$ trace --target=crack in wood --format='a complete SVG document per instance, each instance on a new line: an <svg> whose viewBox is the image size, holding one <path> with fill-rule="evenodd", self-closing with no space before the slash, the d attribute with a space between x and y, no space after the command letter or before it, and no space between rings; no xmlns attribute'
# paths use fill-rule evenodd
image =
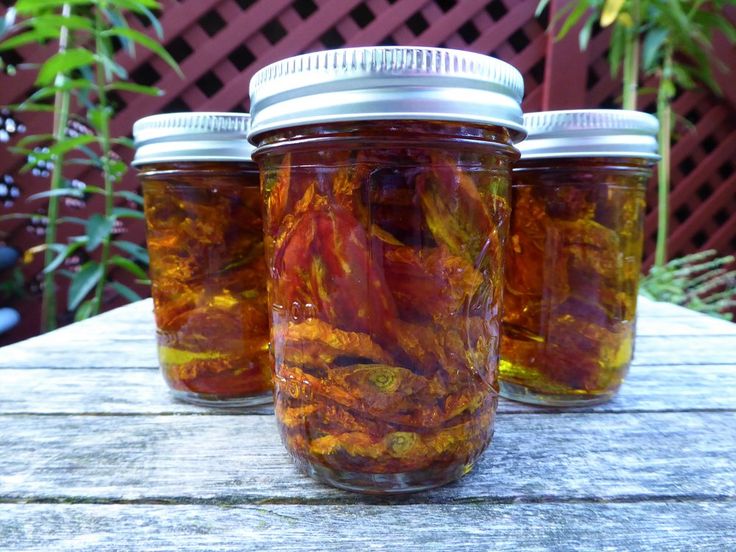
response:
<svg viewBox="0 0 736 552"><path fill-rule="evenodd" d="M411 495L390 497L354 494L346 492L343 500L335 497L317 498L294 497L262 498L240 496L209 498L175 497L149 497L137 499L129 499L75 496L32 496L26 497L0 496L0 504L15 504L58 505L63 504L109 506L107 505L188 506L283 506L288 505L333 506L368 505L376 506L421 505L433 504L440 505L477 505L594 504L686 503L690 502L727 503L736 503L736 495L729 494L719 495L696 494L690 495L626 495L614 497L584 497L530 496L491 497L475 496L451 498L434 498L430 495L420 493Z"/></svg>

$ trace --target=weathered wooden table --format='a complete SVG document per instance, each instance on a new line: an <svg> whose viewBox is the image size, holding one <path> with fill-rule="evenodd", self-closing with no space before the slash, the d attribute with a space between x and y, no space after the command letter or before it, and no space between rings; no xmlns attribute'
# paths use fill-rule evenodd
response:
<svg viewBox="0 0 736 552"><path fill-rule="evenodd" d="M473 473L460 482L435 491L389 499L361 496L325 487L296 472L279 441L272 414L267 408L248 414L207 410L171 401L156 368L151 301L141 302L0 350L0 550L175 550L326 549L356 546L360 549L637 550L736 550L736 326L676 307L642 300L635 365L619 397L607 405L576 411L557 411L501 402L494 441Z"/></svg>

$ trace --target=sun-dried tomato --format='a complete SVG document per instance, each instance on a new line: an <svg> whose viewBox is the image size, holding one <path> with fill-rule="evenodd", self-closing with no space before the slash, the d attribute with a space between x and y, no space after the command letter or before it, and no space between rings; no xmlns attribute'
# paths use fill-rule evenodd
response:
<svg viewBox="0 0 736 552"><path fill-rule="evenodd" d="M289 200L284 211L271 210L283 200L265 197L272 329L276 414L285 444L301 465L319 466L335 473L395 474L426 471L427 487L455 477L473 463L490 439L498 392L497 373L500 319L501 267L508 212L509 163L514 152L491 142L480 148L445 148L450 139L433 144L420 138L406 145L407 131L379 122L363 124L364 140L356 141L348 131L335 131L346 144L317 150L284 146L289 158L272 148L259 159L264 183L282 180L286 162L298 184L288 187ZM419 137L453 125L431 123L414 123ZM395 133L396 145L386 140L386 134Z"/></svg>
<svg viewBox="0 0 736 552"><path fill-rule="evenodd" d="M258 174L252 165L185 163L181 164L147 166L141 174L146 208L147 232L160 359L163 374L169 386L187 396L216 400L227 400L269 393L271 374L268 350L269 325L266 295L267 267L265 261L260 191L258 187Z"/></svg>
<svg viewBox="0 0 736 552"><path fill-rule="evenodd" d="M523 388L539 402L557 403L604 400L615 394L627 371L633 348L636 293L641 260L643 199L644 186L650 173L648 162L634 159L558 159L522 162L514 175L511 228L506 248L506 266L501 373L502 383Z"/></svg>

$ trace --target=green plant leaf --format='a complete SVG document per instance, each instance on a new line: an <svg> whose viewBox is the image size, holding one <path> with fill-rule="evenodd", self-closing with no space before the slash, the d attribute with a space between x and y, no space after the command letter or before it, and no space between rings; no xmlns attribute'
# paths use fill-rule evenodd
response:
<svg viewBox="0 0 736 552"><path fill-rule="evenodd" d="M548 5L550 1L551 0L540 0L535 10L535 17L539 17Z"/></svg>
<svg viewBox="0 0 736 552"><path fill-rule="evenodd" d="M149 254L145 247L142 246L133 242L122 240L113 240L112 245L128 254L136 260L146 265L150 264Z"/></svg>
<svg viewBox="0 0 736 552"><path fill-rule="evenodd" d="M143 197L139 194L129 191L125 190L121 190L114 193L115 197L120 197L125 199L128 201L133 202L137 204L142 206L144 203Z"/></svg>
<svg viewBox="0 0 736 552"><path fill-rule="evenodd" d="M15 25L16 13L16 9L12 7L7 9L6 13L0 18L0 37L6 34Z"/></svg>
<svg viewBox="0 0 736 552"><path fill-rule="evenodd" d="M114 208L112 213L115 218L123 218L144 219L144 213L140 211L132 209L121 207Z"/></svg>
<svg viewBox="0 0 736 552"><path fill-rule="evenodd" d="M131 149L135 149L135 145L134 141L127 137L119 137L112 140L110 142L116 145L120 145Z"/></svg>
<svg viewBox="0 0 736 552"><path fill-rule="evenodd" d="M110 9L103 9L102 11L110 24L110 27L129 27L127 21L118 9L114 8ZM129 56L134 57L135 55L135 43L129 39L120 36L119 41Z"/></svg>
<svg viewBox="0 0 736 552"><path fill-rule="evenodd" d="M159 88L151 86L146 86L130 82L115 82L109 84L104 88L108 91L121 91L130 92L152 96L164 96L164 91Z"/></svg>
<svg viewBox="0 0 736 552"><path fill-rule="evenodd" d="M61 78L61 84L41 87L20 104L19 105L21 108L24 104L55 97L58 92L77 91L89 89L93 86L89 81L82 79L75 79Z"/></svg>
<svg viewBox="0 0 736 552"><path fill-rule="evenodd" d="M39 215L34 214L26 213L8 213L10 214L0 215L0 222L11 220L27 220L33 218Z"/></svg>
<svg viewBox="0 0 736 552"><path fill-rule="evenodd" d="M67 74L75 69L93 64L96 58L92 52L83 48L74 48L56 54L50 58L42 65L37 78L36 83L42 85L48 85L53 83L58 74Z"/></svg>
<svg viewBox="0 0 736 552"><path fill-rule="evenodd" d="M35 135L29 135L25 137L18 141L17 145L19 148L23 148L29 145L41 142L47 142L53 140L54 136L53 134L37 134Z"/></svg>
<svg viewBox="0 0 736 552"><path fill-rule="evenodd" d="M156 10L160 8L160 2L157 0L110 0L111 4L121 8L136 12L140 12L142 8L152 9Z"/></svg>
<svg viewBox="0 0 736 552"><path fill-rule="evenodd" d="M644 39L642 46L642 64L645 72L650 73L654 70L657 61L661 53L661 47L667 39L669 35L668 29L656 28L648 32Z"/></svg>
<svg viewBox="0 0 736 552"><path fill-rule="evenodd" d="M33 201L46 198L53 197L67 197L82 198L84 194L81 190L70 188L58 188L60 189L49 190L42 192L37 193L32 195L28 197L26 201Z"/></svg>
<svg viewBox="0 0 736 552"><path fill-rule="evenodd" d="M165 62L182 78L185 78L179 66L172 56L167 52L165 48L154 39L140 32L130 28L121 28L117 27L103 31L103 36L115 36L121 38L126 38L148 49L153 52Z"/></svg>
<svg viewBox="0 0 736 552"><path fill-rule="evenodd" d="M44 273L51 273L61 266L64 261L65 260L84 245L84 240L78 240L69 244L62 250L56 256L43 270Z"/></svg>
<svg viewBox="0 0 736 552"><path fill-rule="evenodd" d="M79 217L74 217L68 216L59 218L57 222L61 224L69 223L84 226L87 224L87 220L83 218Z"/></svg>
<svg viewBox="0 0 736 552"><path fill-rule="evenodd" d="M607 27L614 23L618 18L621 11L625 3L625 0L605 0L601 13L600 20L601 29Z"/></svg>
<svg viewBox="0 0 736 552"><path fill-rule="evenodd" d="M720 13L713 13L706 11L699 11L695 15L694 20L701 26L707 29L711 32L716 29L721 31L729 42L732 43L736 42L736 26L726 17Z"/></svg>
<svg viewBox="0 0 736 552"><path fill-rule="evenodd" d="M75 313L74 319L75 323L89 318L93 315L95 302L94 299L89 299L91 300L84 301L77 309Z"/></svg>
<svg viewBox="0 0 736 552"><path fill-rule="evenodd" d="M79 149L83 146L96 142L96 137L89 135L81 135L73 138L66 138L62 141L60 141L50 147L48 153L51 157L56 156L60 156L75 149Z"/></svg>
<svg viewBox="0 0 736 552"><path fill-rule="evenodd" d="M59 35L61 28L65 28L69 30L87 31L91 32L94 30L94 26L90 20L84 17L72 15L66 16L53 13L49 14L36 15L29 20L36 29L51 29Z"/></svg>
<svg viewBox="0 0 736 552"><path fill-rule="evenodd" d="M625 47L627 36L626 30L623 26L617 25L613 27L611 35L611 42L608 57L612 76L617 76L623 60L623 54Z"/></svg>
<svg viewBox="0 0 736 552"><path fill-rule="evenodd" d="M106 56L101 56L100 60L103 65L106 72L112 75L114 74L121 79L126 80L128 77L128 73L126 69L121 65L111 58Z"/></svg>
<svg viewBox="0 0 736 552"><path fill-rule="evenodd" d="M684 67L678 64L673 66L673 76L678 85L679 85L686 89L691 89L697 85L688 70Z"/></svg>
<svg viewBox="0 0 736 552"><path fill-rule="evenodd" d="M140 6L141 14L145 16L148 20L155 33L159 40L163 40L164 36L163 28L159 20L153 12L149 8L145 6ZM153 9L160 9L160 6L158 6Z"/></svg>
<svg viewBox="0 0 736 552"><path fill-rule="evenodd" d="M109 106L97 105L87 110L87 119L94 128L99 131L106 126L113 115L113 109Z"/></svg>
<svg viewBox="0 0 736 552"><path fill-rule="evenodd" d="M117 180L124 175L128 169L128 165L124 162L120 160L115 159L111 159L108 165L108 169L113 176L114 174Z"/></svg>
<svg viewBox="0 0 736 552"><path fill-rule="evenodd" d="M137 277L143 279L147 279L148 275L144 269L143 269L131 260L121 256L115 255L110 258L109 261L110 263L123 269Z"/></svg>
<svg viewBox="0 0 736 552"><path fill-rule="evenodd" d="M570 14L565 20L555 39L556 40L560 40L565 37L568 33L578 22L589 9L589 3L585 0L578 0L578 4L574 8Z"/></svg>
<svg viewBox="0 0 736 552"><path fill-rule="evenodd" d="M65 163L72 165L84 166L89 167L94 167L100 169L102 169L101 165L96 160L88 159L65 159Z"/></svg>
<svg viewBox="0 0 736 552"><path fill-rule="evenodd" d="M140 295L130 288L119 282L111 282L109 285L122 297L131 302L135 302L139 301L143 299Z"/></svg>
<svg viewBox="0 0 736 552"><path fill-rule="evenodd" d="M92 164L92 165L101 169L103 168L102 158L98 155L91 149L85 146L79 146L79 151L88 157ZM66 162L70 162L73 160L68 160Z"/></svg>
<svg viewBox="0 0 736 552"><path fill-rule="evenodd" d="M596 15L595 13L590 15L583 27L581 28L578 39L579 39L579 49L584 52L587 48L591 37L593 27L597 19Z"/></svg>
<svg viewBox="0 0 736 552"><path fill-rule="evenodd" d="M96 286L103 274L103 267L97 261L89 261L82 266L78 272L73 275L69 288L67 300L67 308L72 311L76 309L92 289Z"/></svg>
<svg viewBox="0 0 736 552"><path fill-rule="evenodd" d="M56 32L51 29L33 29L9 38L1 43L0 44L0 51L4 51L17 48L32 43L38 44L58 38L58 32Z"/></svg>
<svg viewBox="0 0 736 552"><path fill-rule="evenodd" d="M54 106L50 104L28 102L24 102L20 104L11 104L7 106L7 108L14 111L23 112L54 112Z"/></svg>
<svg viewBox="0 0 736 552"><path fill-rule="evenodd" d="M96 0L17 0L15 7L19 14L36 14L39 9L43 9L57 7L61 7L66 4L73 5L91 5L96 3Z"/></svg>
<svg viewBox="0 0 736 552"><path fill-rule="evenodd" d="M86 249L89 252L95 250L103 241L109 237L114 226L114 219L108 218L98 213L95 213L89 217L85 226L85 230L87 238Z"/></svg>

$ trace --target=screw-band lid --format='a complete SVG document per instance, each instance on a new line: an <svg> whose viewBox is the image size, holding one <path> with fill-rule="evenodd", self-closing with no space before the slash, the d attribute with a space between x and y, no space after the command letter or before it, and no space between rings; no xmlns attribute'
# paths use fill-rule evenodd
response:
<svg viewBox="0 0 736 552"><path fill-rule="evenodd" d="M657 136L659 129L658 120L650 114L631 110L592 109L539 112L524 114L523 121L528 133L526 140L517 146L523 159L562 157L635 157L649 159L659 159Z"/></svg>
<svg viewBox="0 0 736 552"><path fill-rule="evenodd" d="M255 143L264 132L304 125L346 121L377 120L438 120L496 125L509 128L515 142L524 138L525 131L522 122L521 100L523 95L523 78L516 69L503 61L477 53L441 48L392 46L351 48L316 52L288 58L265 67L253 76L250 87L252 121L249 139Z"/></svg>
<svg viewBox="0 0 736 552"><path fill-rule="evenodd" d="M247 137L250 115L239 113L192 112L153 115L136 121L133 127L133 134L136 152L132 165L136 166L153 163L184 161L210 161L235 162L252 161L251 154L255 148L248 143Z"/></svg>

